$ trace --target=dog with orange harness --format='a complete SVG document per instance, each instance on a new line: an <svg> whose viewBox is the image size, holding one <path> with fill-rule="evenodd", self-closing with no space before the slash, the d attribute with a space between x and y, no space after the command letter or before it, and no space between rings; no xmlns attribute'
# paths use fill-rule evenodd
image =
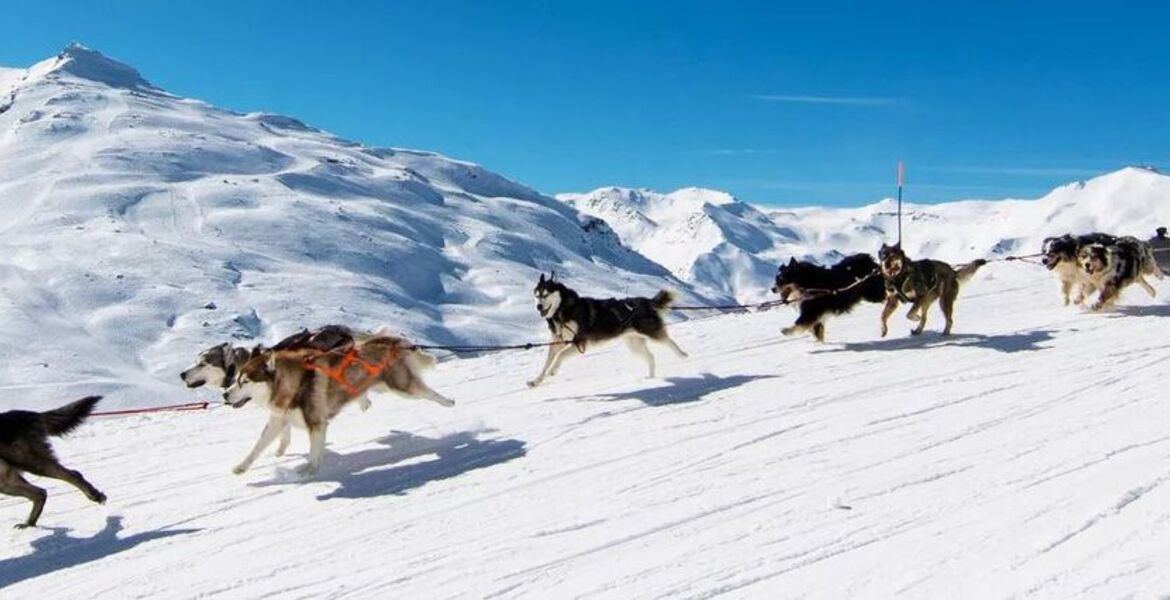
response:
<svg viewBox="0 0 1170 600"><path fill-rule="evenodd" d="M347 405L363 397L369 391L392 391L404 396L428 399L449 408L455 402L430 388L422 380L421 373L435 364L435 359L402 339L388 335L355 336L354 340L326 349L310 343L279 344L274 348L258 352L240 368L237 378L224 394L225 402L237 408L255 400L264 403L270 412L269 421L252 450L233 471L238 474L245 472L260 453L292 425L308 430L310 445L309 461L299 471L305 475L315 474L320 468L329 422Z"/></svg>

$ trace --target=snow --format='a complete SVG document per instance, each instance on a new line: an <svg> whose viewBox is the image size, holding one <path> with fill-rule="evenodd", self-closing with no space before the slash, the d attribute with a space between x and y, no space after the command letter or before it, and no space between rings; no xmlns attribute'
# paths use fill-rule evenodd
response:
<svg viewBox="0 0 1170 600"><path fill-rule="evenodd" d="M795 317L791 309L688 320L674 312L670 332L692 358L659 352L659 380L645 380L643 364L619 346L577 357L541 389L525 388L544 360L537 349L440 362L427 383L458 402L453 409L376 394L371 412L346 411L332 424L323 472L309 481L294 475L308 447L301 431L284 459L266 455L243 477L229 474L264 426L261 411L223 408L212 391L182 389L176 375L203 348L228 339L248 345L328 322L401 331L418 341L491 343L540 340L546 334L529 294L537 272L551 270L594 295L646 294L671 286L689 303L761 298L779 260L874 251L895 232L892 200L854 209L805 208L767 211L717 191L692 188L668 194L613 188L553 198L471 163L428 152L361 146L282 115L236 113L157 90L132 68L77 45L29 69L0 69L0 74L0 339L0 407L48 408L85 394L105 393L102 409L211 400L212 411L95 418L56 446L60 456L110 496L100 507L54 480L39 530L7 530L27 514L26 501L0 496L0 589L6 598L599 597L603 598L1156 596L1170 587L1170 447L1164 378L1170 354L1165 283L1157 300L1130 289L1117 310L1099 315L1061 306L1055 278L1034 264L993 262L965 286L957 306L955 335L943 339L936 311L919 339L897 315L889 339L878 339L878 306L867 305L828 324L828 344L778 334ZM1097 229L1146 237L1170 220L1170 178L1147 169L1129 168L1057 189L1040 199L907 205L905 245L911 254L955 261L1037 251L1044 236Z"/></svg>
<svg viewBox="0 0 1170 600"><path fill-rule="evenodd" d="M721 192L691 188L664 195L647 190L603 188L587 194L559 194L558 198L578 209L606 220L626 244L665 266L682 279L709 293L727 293L747 302L767 298L777 264L793 256L830 264L844 255L860 252L874 253L881 244L897 241L896 203L892 198L858 208L807 207L788 209L758 209ZM924 256L957 262L1038 252L1045 236L1098 231L1149 238L1157 227L1170 223L1170 177L1147 168L1129 167L1091 179L1059 187L1039 200L960 201L931 205L904 203L904 245L911 256Z"/></svg>
<svg viewBox="0 0 1170 600"><path fill-rule="evenodd" d="M290 458L263 457L243 478L228 473L264 425L261 412L249 409L97 419L58 444L59 454L111 496L104 508L53 482L42 530L0 533L0 583L9 597L543 597L879 597L1150 596L1170 586L1170 496L1164 376L1170 354L1161 320L1167 317L1165 292L1156 303L1132 290L1117 314L1090 314L1060 306L1055 283L1035 265L999 262L968 284L958 304L956 335L943 339L935 330L911 339L907 322L879 341L875 304L830 323L828 345L776 333L794 315L787 309L674 324L671 333L693 357L682 361L661 353L660 380L646 381L639 362L617 346L573 360L545 388L524 388L543 358L536 350L440 364L427 381L458 401L453 409L377 395L371 412L347 411L330 428L330 450L319 478L301 482L294 474L308 443L298 431ZM0 498L0 519L14 523L25 515L26 503Z"/></svg>
<svg viewBox="0 0 1170 600"><path fill-rule="evenodd" d="M0 384L23 393L3 401L3 406L45 406L66 397L99 392L121 407L184 402L185 390L175 388L175 375L199 349L230 339L253 343L274 341L302 327L338 322L372 330L386 325L422 343L493 343L528 341L545 333L532 319L531 289L539 272L553 270L582 288L625 294L651 294L664 287L677 289L688 302L731 300L726 295L699 295L661 266L622 245L609 227L529 188L478 166L432 153L368 147L321 132L289 117L259 113L243 115L168 94L152 86L133 68L77 45L28 69L2 73L13 93L0 95L9 108L0 113L0 198L3 202L0 245Z"/></svg>

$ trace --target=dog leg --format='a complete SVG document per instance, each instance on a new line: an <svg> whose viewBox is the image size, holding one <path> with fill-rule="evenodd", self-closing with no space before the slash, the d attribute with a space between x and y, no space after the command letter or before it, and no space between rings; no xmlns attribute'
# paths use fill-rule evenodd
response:
<svg viewBox="0 0 1170 600"><path fill-rule="evenodd" d="M319 472L323 457L325 446L326 434L328 423L326 422L317 425L309 427L310 450L308 462L297 471L302 475L311 476Z"/></svg>
<svg viewBox="0 0 1170 600"><path fill-rule="evenodd" d="M237 474L241 474L248 470L248 469L254 461L285 429L288 424L288 419L287 415L272 415L250 453L246 456L244 460L233 469L233 473Z"/></svg>
<svg viewBox="0 0 1170 600"><path fill-rule="evenodd" d="M559 352L564 349L568 345L549 345L545 363L538 377L528 382L528 387L535 387L541 384L548 375L548 372Z"/></svg>
<svg viewBox="0 0 1170 600"><path fill-rule="evenodd" d="M1142 276L1138 276L1137 281L1147 292L1151 297L1156 297L1156 289L1151 286Z"/></svg>
<svg viewBox="0 0 1170 600"><path fill-rule="evenodd" d="M782 329L782 334L786 336L792 336L800 333L809 327L803 324L798 323L791 326Z"/></svg>
<svg viewBox="0 0 1170 600"><path fill-rule="evenodd" d="M1107 283L1102 289L1098 300L1090 307L1092 311L1099 311L1107 307L1113 303L1119 293L1119 289L1111 283Z"/></svg>
<svg viewBox="0 0 1170 600"><path fill-rule="evenodd" d="M90 500L103 505L107 499L106 495L89 483L80 472L68 469L57 463L47 465L36 465L36 469L29 469L29 472L46 477L61 480L77 488Z"/></svg>
<svg viewBox="0 0 1170 600"><path fill-rule="evenodd" d="M881 337L885 337L888 332L888 320L898 306L898 299L896 295L892 294L887 294L886 302L881 315Z"/></svg>
<svg viewBox="0 0 1170 600"><path fill-rule="evenodd" d="M555 377L559 372L562 367L564 362L570 358L578 355L581 353L575 351L574 347L568 344L563 351L556 356L548 374L549 377Z"/></svg>
<svg viewBox="0 0 1170 600"><path fill-rule="evenodd" d="M919 316L919 321L917 327L912 330L911 334L915 336L920 335L923 333L927 320L927 315L933 302L933 298L929 298L922 302L916 303L917 309Z"/></svg>
<svg viewBox="0 0 1170 600"><path fill-rule="evenodd" d="M945 318L945 326L943 331L943 335L950 335L953 325L953 315L954 307L958 292L958 286L944 290L940 302L940 306Z"/></svg>
<svg viewBox="0 0 1170 600"><path fill-rule="evenodd" d="M812 331L814 336L817 341L823 343L825 340L825 326L823 322L818 322L813 326Z"/></svg>
<svg viewBox="0 0 1170 600"><path fill-rule="evenodd" d="M630 336L625 339L627 347L636 355L642 358L647 364L649 371L648 378L654 378L656 373L656 368L654 356L648 349L645 338L637 336Z"/></svg>
<svg viewBox="0 0 1170 600"><path fill-rule="evenodd" d="M286 421L280 435L280 439L274 456L280 457L284 455L290 445L291 439L291 422Z"/></svg>
<svg viewBox="0 0 1170 600"><path fill-rule="evenodd" d="M1073 282L1069 280L1061 280L1061 287L1064 305L1067 306L1070 304L1070 294Z"/></svg>
<svg viewBox="0 0 1170 600"><path fill-rule="evenodd" d="M561 362L566 358L566 354L575 350L575 346L571 344L564 344L554 350L549 362L547 363L544 371L534 380L528 383L529 387L535 387L541 384L545 378L549 377L555 374L559 369Z"/></svg>
<svg viewBox="0 0 1170 600"><path fill-rule="evenodd" d="M675 352L676 356L680 358L688 358L689 356L686 352L682 350L670 336L664 332L662 335L662 339L658 341L665 345Z"/></svg>
<svg viewBox="0 0 1170 600"><path fill-rule="evenodd" d="M370 400L367 396L363 394L358 400L358 404L359 408L362 412L366 412L370 409L372 404Z"/></svg>
<svg viewBox="0 0 1170 600"><path fill-rule="evenodd" d="M30 483L21 476L20 472L0 461L0 493L8 495L26 498L34 504L25 522L17 525L16 528L21 529L34 527L43 511L47 496L46 491Z"/></svg>
<svg viewBox="0 0 1170 600"><path fill-rule="evenodd" d="M412 391L413 395L427 399L446 407L451 407L456 404L453 400L437 392L419 381L416 380L414 387Z"/></svg>

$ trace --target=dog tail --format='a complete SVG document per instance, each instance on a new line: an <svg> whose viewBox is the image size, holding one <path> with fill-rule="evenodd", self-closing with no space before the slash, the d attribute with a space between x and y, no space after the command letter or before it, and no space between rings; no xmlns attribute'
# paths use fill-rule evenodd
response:
<svg viewBox="0 0 1170 600"><path fill-rule="evenodd" d="M58 436L66 434L78 427L90 415L101 396L89 396L53 410L41 413L41 418L49 434L53 436Z"/></svg>
<svg viewBox="0 0 1170 600"><path fill-rule="evenodd" d="M657 311L662 311L668 308L676 299L676 295L673 291L662 289L651 300L652 305Z"/></svg>
<svg viewBox="0 0 1170 600"><path fill-rule="evenodd" d="M959 283L964 283L974 275L982 266L986 265L988 261L984 259L977 259L956 270L957 279Z"/></svg>

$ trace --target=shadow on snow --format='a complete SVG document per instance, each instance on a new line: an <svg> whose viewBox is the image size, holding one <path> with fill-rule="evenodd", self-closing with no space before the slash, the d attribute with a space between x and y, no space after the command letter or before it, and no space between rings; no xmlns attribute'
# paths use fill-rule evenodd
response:
<svg viewBox="0 0 1170 600"><path fill-rule="evenodd" d="M68 528L51 528L51 535L39 538L31 542L33 553L0 561L0 588L60 570L99 560L103 558L129 550L141 544L154 540L201 531L197 529L154 530L118 538L118 534L123 528L121 516L112 516L107 518L105 527L90 538L70 538Z"/></svg>
<svg viewBox="0 0 1170 600"><path fill-rule="evenodd" d="M402 494L431 482L452 478L471 471L510 461L526 454L525 442L513 439L479 439L479 435L487 431L458 432L438 438L429 438L406 432L396 431L374 442L380 447L344 454L327 452L320 471L311 481L333 481L341 485L328 494L318 496L319 500L338 498L364 498ZM292 473L281 473L276 479L252 484L256 487L299 484L304 480Z"/></svg>
<svg viewBox="0 0 1170 600"><path fill-rule="evenodd" d="M1005 353L1035 351L1043 348L1041 344L1054 338L1051 330L1034 330L1025 332L997 335L969 334L954 334L947 336L936 333L926 332L922 335L903 338L884 339L862 342L845 343L835 347L813 350L811 354L851 351L855 352L926 349L945 347L974 347L990 349Z"/></svg>
<svg viewBox="0 0 1170 600"><path fill-rule="evenodd" d="M703 373L698 376L690 377L671 377L664 380L666 385L619 392L583 396L567 399L571 400L602 401L607 402L627 400L637 400L648 406L656 407L694 402L703 399L707 396L718 392L736 388L754 381L780 377L774 374L764 375L735 375L723 377L708 373Z"/></svg>

